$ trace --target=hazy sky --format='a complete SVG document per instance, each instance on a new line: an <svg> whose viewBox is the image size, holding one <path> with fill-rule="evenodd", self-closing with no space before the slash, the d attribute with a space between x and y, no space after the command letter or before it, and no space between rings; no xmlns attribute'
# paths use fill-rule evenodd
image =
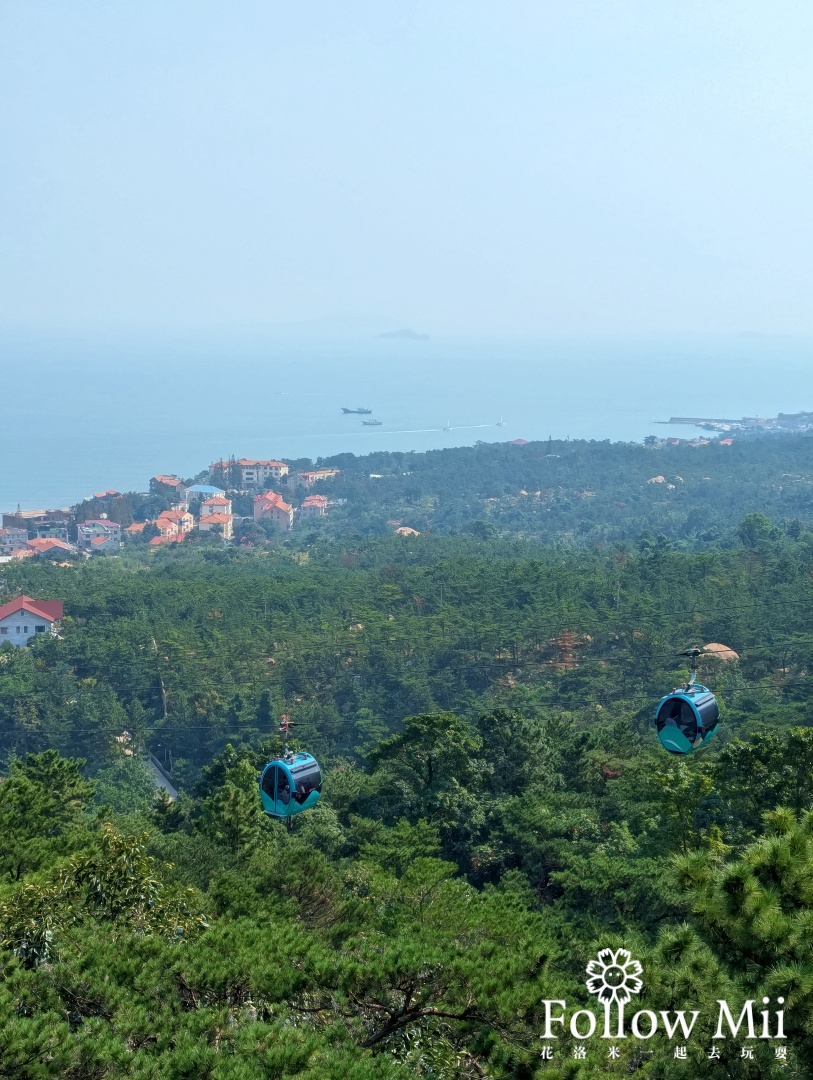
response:
<svg viewBox="0 0 813 1080"><path fill-rule="evenodd" d="M444 0L116 0L4 0L0 16L0 326L258 326L342 312L388 316L419 329L456 332L813 331L813 4L808 0Z"/></svg>

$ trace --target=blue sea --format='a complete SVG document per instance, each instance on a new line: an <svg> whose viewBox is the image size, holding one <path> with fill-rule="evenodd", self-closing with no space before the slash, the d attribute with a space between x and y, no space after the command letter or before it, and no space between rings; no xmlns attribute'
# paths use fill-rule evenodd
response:
<svg viewBox="0 0 813 1080"><path fill-rule="evenodd" d="M514 439L579 438L641 441L646 435L693 434L695 429L659 425L673 415L732 417L813 410L813 339L751 335L650 339L592 338L391 340L363 334L218 334L11 336L0 338L1 431L0 510L66 506L102 489L145 490L155 472L192 476L221 456L322 459L341 452L361 454L380 449L417 451ZM364 427L359 415L342 415L341 406L371 408L381 427Z"/></svg>

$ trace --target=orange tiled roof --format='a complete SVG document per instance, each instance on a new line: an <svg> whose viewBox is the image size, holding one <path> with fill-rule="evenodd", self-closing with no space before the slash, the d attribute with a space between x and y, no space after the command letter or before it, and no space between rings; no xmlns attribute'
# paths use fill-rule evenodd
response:
<svg viewBox="0 0 813 1080"><path fill-rule="evenodd" d="M206 506L216 505L223 506L230 504L230 500L222 496L215 496L204 501L201 505Z"/></svg>
<svg viewBox="0 0 813 1080"><path fill-rule="evenodd" d="M69 545L59 540L50 538L39 538L27 541L27 547L34 552L44 553L51 550L56 549L68 551L72 550Z"/></svg>
<svg viewBox="0 0 813 1080"><path fill-rule="evenodd" d="M204 515L200 520L199 527L202 527L207 524L226 524L233 521L233 516L228 514L218 513L214 513L209 515Z"/></svg>
<svg viewBox="0 0 813 1080"><path fill-rule="evenodd" d="M265 504L264 509L275 507L286 513L291 510L291 506L285 502L281 495L273 492L267 492L254 498L255 503Z"/></svg>

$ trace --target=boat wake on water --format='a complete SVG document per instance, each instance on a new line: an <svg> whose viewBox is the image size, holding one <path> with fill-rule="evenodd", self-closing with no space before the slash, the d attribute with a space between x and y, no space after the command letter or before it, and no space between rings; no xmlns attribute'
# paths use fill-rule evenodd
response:
<svg viewBox="0 0 813 1080"><path fill-rule="evenodd" d="M418 429L387 429L386 431L376 430L374 434L379 435L390 434L394 435L399 434L425 433L440 432L447 430L462 431L467 430L491 428L499 425L491 424L457 425L450 429L442 427L437 427ZM323 433L319 437L346 437L354 435L359 436L368 436L374 433L370 431L347 431L349 432L331 433Z"/></svg>

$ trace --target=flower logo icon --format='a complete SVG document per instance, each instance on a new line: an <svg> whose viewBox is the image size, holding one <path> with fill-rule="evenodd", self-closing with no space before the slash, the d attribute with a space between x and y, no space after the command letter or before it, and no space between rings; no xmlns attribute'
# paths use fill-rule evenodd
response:
<svg viewBox="0 0 813 1080"><path fill-rule="evenodd" d="M586 969L589 978L586 985L589 992L596 995L604 1005L605 1013L605 1037L609 1037L610 1013L613 1003L616 1004L618 1021L616 1038L623 1038L623 1017L624 1005L630 1000L632 995L640 993L643 983L639 977L642 973L642 965L637 961L633 960L629 951L624 949L614 951L608 948L600 951L597 959L589 962Z"/></svg>

